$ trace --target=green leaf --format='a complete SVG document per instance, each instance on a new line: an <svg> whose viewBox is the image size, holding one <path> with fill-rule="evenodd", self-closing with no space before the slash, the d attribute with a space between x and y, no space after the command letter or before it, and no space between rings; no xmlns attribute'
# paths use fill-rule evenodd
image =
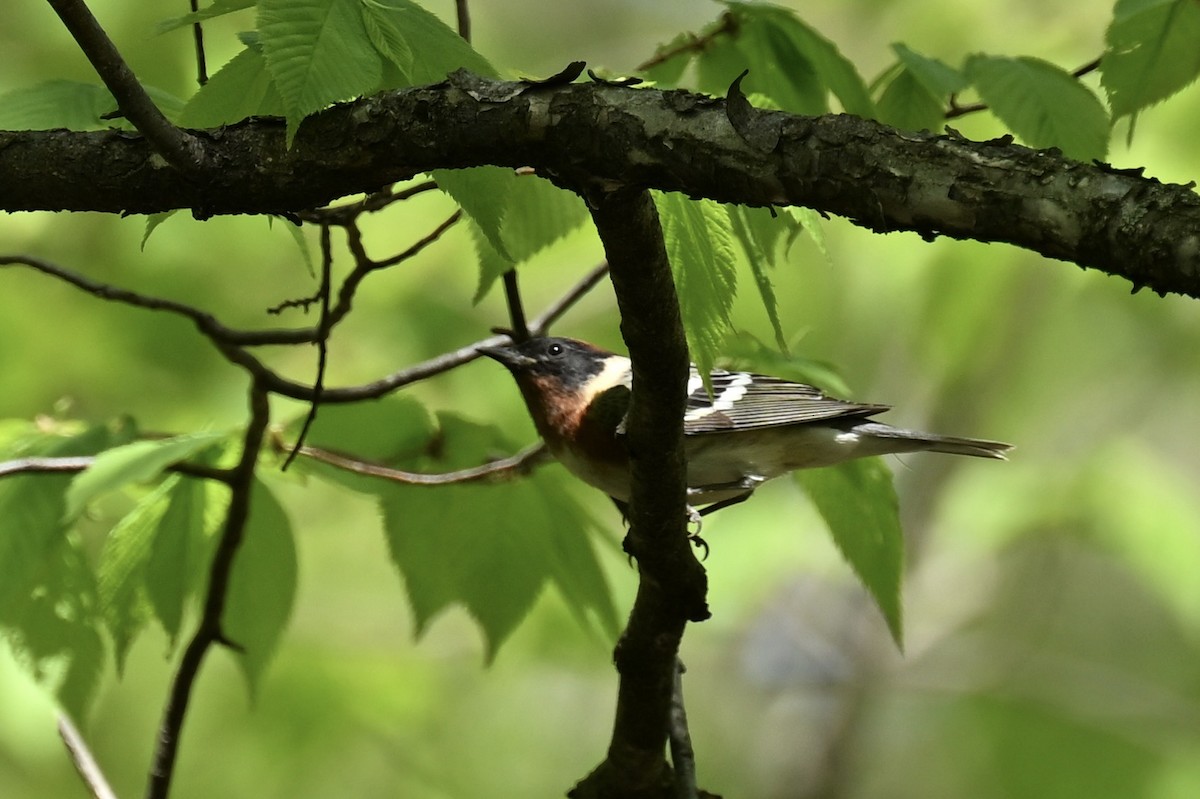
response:
<svg viewBox="0 0 1200 799"><path fill-rule="evenodd" d="M194 479L169 478L163 485L171 485L165 509L159 518L144 570L145 592L155 616L174 645L180 630L186 601L203 582L208 567L205 542L205 510L208 503L208 492L204 483Z"/></svg>
<svg viewBox="0 0 1200 799"><path fill-rule="evenodd" d="M1106 33L1107 49L1100 62L1101 81L1107 93L1114 118L1132 114L1171 96L1195 80L1200 73L1200 6L1195 0L1123 0L1117 3L1113 20Z"/></svg>
<svg viewBox="0 0 1200 799"><path fill-rule="evenodd" d="M65 475L22 475L0 481L0 628L12 649L34 678L51 689L69 714L82 719L98 684L104 658L103 642L98 630L101 620L96 582L78 538L68 533L63 519L64 493L71 479ZM26 441L22 451L27 455L60 456L86 455L110 445L122 432L98 426L76 436L41 435Z"/></svg>
<svg viewBox="0 0 1200 799"><path fill-rule="evenodd" d="M439 188L453 199L476 224L496 253L510 262L514 260L508 251L501 232L502 224L510 204L509 200L517 177L511 169L495 167L478 167L469 169L447 170L437 170L431 173Z"/></svg>
<svg viewBox="0 0 1200 799"><path fill-rule="evenodd" d="M729 214L732 230L741 244L751 269L761 298L774 332L777 344L781 350L786 351L787 345L778 311L778 306L773 285L766 270L767 266L774 263L774 242L765 243L751 234L748 217L758 217L754 212L762 211L770 218L768 209L752 209L729 205L725 207Z"/></svg>
<svg viewBox="0 0 1200 799"><path fill-rule="evenodd" d="M392 88L438 82L457 69L464 68L485 77L497 77L498 73L485 58L435 15L411 0L357 0L361 5L363 17L371 39L377 49L406 76L409 82L393 85Z"/></svg>
<svg viewBox="0 0 1200 799"><path fill-rule="evenodd" d="M88 501L103 493L115 490L130 483L146 481L160 474L166 467L184 460L227 436L226 433L209 432L186 435L155 441L138 441L110 449L98 455L90 467L73 479L67 493L66 519L73 520L80 514Z"/></svg>
<svg viewBox="0 0 1200 799"><path fill-rule="evenodd" d="M305 236L303 226L285 220L283 224L284 228L288 233L297 247L310 278L316 276L314 261L311 249L308 240Z"/></svg>
<svg viewBox="0 0 1200 799"><path fill-rule="evenodd" d="M293 607L297 580L297 555L290 522L277 500L261 482L255 481L244 538L236 554L229 585L226 608L221 622L224 635L243 649L237 660L245 675L252 697L256 692L261 678L279 643Z"/></svg>
<svg viewBox="0 0 1200 799"><path fill-rule="evenodd" d="M495 258L480 250L480 284L473 302L479 302L494 283L505 271L527 260L579 227L588 219L588 212L581 199L573 193L560 189L544 179L521 175L513 182L506 212L501 223L500 236L513 262L506 261L492 250Z"/></svg>
<svg viewBox="0 0 1200 799"><path fill-rule="evenodd" d="M334 103L370 93L378 88L382 75L382 60L371 41L363 22L360 0L260 0L258 7L258 30L268 70L273 78L286 110L289 145L302 119Z"/></svg>
<svg viewBox="0 0 1200 799"><path fill-rule="evenodd" d="M665 53L674 51L673 55L643 71L646 79L661 87L666 88L678 86L680 80L686 68L692 59L694 51L687 49L679 49L682 45L687 45L694 41L697 37L692 34L684 32L679 34L670 41L659 45L655 50L654 59Z"/></svg>
<svg viewBox="0 0 1200 799"><path fill-rule="evenodd" d="M54 80L0 95L0 130L45 130L63 128L74 130L88 130L117 128L132 129L130 123L120 118L105 119L104 116L117 111L118 105L106 88L101 85L65 80ZM183 104L172 95L152 87L145 87L147 92L168 119L177 119Z"/></svg>
<svg viewBox="0 0 1200 799"><path fill-rule="evenodd" d="M932 95L938 98L963 91L969 84L965 76L958 70L935 58L928 57L915 52L902 43L892 43L891 48L909 73Z"/></svg>
<svg viewBox="0 0 1200 799"><path fill-rule="evenodd" d="M1074 77L1053 64L1031 57L1011 58L976 54L967 60L965 71L981 98L998 118L1032 147L1059 147L1067 156L1080 160L1101 159L1105 154L1109 133L1108 114L1096 96Z"/></svg>
<svg viewBox="0 0 1200 799"><path fill-rule="evenodd" d="M146 220L146 226L143 235L140 248L144 251L147 242L153 232L164 222L175 214L178 209L174 209L170 211L156 213L147 215Z"/></svg>
<svg viewBox="0 0 1200 799"><path fill-rule="evenodd" d="M765 43L766 49L757 51L763 56L774 55L776 64L759 62L758 66L771 72L772 76L767 85L794 80L791 74L793 70L804 76L794 86L806 96L810 90L807 73L811 70L820 85L822 96L827 89L837 98L846 112L869 118L875 117L875 109L864 81L851 61L841 54L836 45L799 19L793 11L769 4L730 2L726 6L741 19L747 41L745 52L751 52L752 42ZM774 96L772 89L757 88L767 94ZM824 112L795 109L799 113L819 113ZM784 109L791 110L783 101L779 100ZM820 103L828 109L823 95Z"/></svg>
<svg viewBox="0 0 1200 799"><path fill-rule="evenodd" d="M892 482L892 474L880 458L862 458L833 467L795 471L796 480L809 496L824 519L838 547L875 600L897 645L903 649L902 617L900 594L904 556L904 543L898 515L898 503Z"/></svg>
<svg viewBox="0 0 1200 799"><path fill-rule="evenodd" d="M267 63L261 52L249 46L228 62L195 94L189 99L180 116L180 125L191 128L210 128L239 121L252 116L282 116L286 113L283 101L267 68Z"/></svg>
<svg viewBox="0 0 1200 799"><path fill-rule="evenodd" d="M664 240L678 291L681 312L692 358L706 379L725 338L733 328L730 313L736 292L736 262L730 218L722 206L710 200L691 200L679 194L654 192L654 196L662 224Z"/></svg>
<svg viewBox="0 0 1200 799"><path fill-rule="evenodd" d="M312 446L381 463L397 463L421 453L437 435L435 422L422 403L410 396L392 394L380 399L352 403L323 405L308 433L306 443ZM289 436L297 435L303 419L297 419L288 426Z"/></svg>
<svg viewBox="0 0 1200 799"><path fill-rule="evenodd" d="M167 497L180 478L174 475L145 497L113 527L105 541L98 568L98 588L101 611L113 641L118 673L123 671L128 648L149 617L149 609L144 590L145 569L160 521L167 506Z"/></svg>
<svg viewBox="0 0 1200 799"><path fill-rule="evenodd" d="M618 626L609 591L588 537L596 525L571 496L562 470L538 469L531 475L506 484L470 484L430 487L379 484L378 489L390 551L403 576L419 635L436 615L452 604L462 604L482 627L489 661L528 611L547 581L554 582L580 622L592 618L612 635ZM448 416L440 416L442 449L435 456L411 460L407 468L441 472L478 464L498 454L515 451L515 446L493 429Z"/></svg>
<svg viewBox="0 0 1200 799"><path fill-rule="evenodd" d="M160 34L196 23L252 7L256 4L257 0L214 0L211 4L195 12L161 21L156 27L156 32Z"/></svg>
<svg viewBox="0 0 1200 799"><path fill-rule="evenodd" d="M940 130L945 124L945 107L941 98L931 93L925 84L916 77L908 68L904 66L888 84L877 104L878 120L888 125L907 130Z"/></svg>

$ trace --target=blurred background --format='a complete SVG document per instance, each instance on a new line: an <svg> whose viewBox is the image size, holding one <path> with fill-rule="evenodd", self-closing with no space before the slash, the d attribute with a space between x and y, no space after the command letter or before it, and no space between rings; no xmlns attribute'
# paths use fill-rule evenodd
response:
<svg viewBox="0 0 1200 799"><path fill-rule="evenodd" d="M909 546L903 655L798 488L782 479L705 523L712 620L690 628L684 642L688 704L702 787L732 797L1155 797L1200 797L1200 329L1196 301L1131 292L1127 282L1004 246L872 234L834 218L824 225L828 258L803 237L774 275L785 328L798 354L835 364L858 399L894 404L891 423L1017 443L1009 464L923 455L892 459ZM316 481L281 485L298 537L301 587L291 628L253 703L230 656L218 650L206 662L184 734L174 797L447 797L560 795L603 758L616 694L608 640L580 629L550 590L489 666L478 630L463 611L446 612L416 641L400 578L388 559L375 508L363 498ZM98 301L25 269L0 274L0 419L60 411L96 421L130 413L148 431L233 427L243 422L245 382L183 321ZM263 309L313 291L313 281L287 231L258 219L168 220L140 251L145 221L87 214L23 214L0 218L0 252L35 254L104 281L209 308L231 325L271 325ZM855 62L868 81L890 64L893 40L956 65L969 52L1039 56L1071 70L1100 54L1110 3L839 0L790 4ZM360 383L480 338L507 318L499 291L473 306L475 256L465 229L457 229L405 267L372 277L332 345L329 385ZM722 7L699 0L549 4L516 0L473 6L476 48L517 75L551 75L572 59L626 73L681 31L701 29ZM120 795L140 794L171 667L165 637L151 629L133 648L123 679L109 674L84 731ZM0 645L0 797L86 797L54 731L54 706ZM1131 147L1120 125L1108 159L1170 182L1200 177L1200 93L1194 88L1141 115ZM47 5L13 3L0 30L0 92L55 78L91 80L91 71ZM185 98L194 80L188 31L158 36L145 5L96 0L90 4L144 81ZM492 363L475 363L409 389L430 407L501 425L530 443L535 436L507 375ZM602 258L594 233L582 230L521 270L528 308L535 313ZM368 242L377 255L405 248L453 210L446 197L427 195L369 223ZM612 294L604 283L557 325L556 332L621 348ZM772 333L747 275L737 307L738 327L768 342ZM212 70L234 54L245 15L207 27ZM616 548L602 554L622 616L629 609L636 577ZM316 352L277 352L271 363L299 380L312 376ZM604 498L578 490L617 542L622 524ZM1003 132L981 113L954 122L963 135L983 139ZM453 3L430 1L429 7L452 22ZM302 412L302 406L278 404L277 419ZM159 14L184 13L180 0Z"/></svg>

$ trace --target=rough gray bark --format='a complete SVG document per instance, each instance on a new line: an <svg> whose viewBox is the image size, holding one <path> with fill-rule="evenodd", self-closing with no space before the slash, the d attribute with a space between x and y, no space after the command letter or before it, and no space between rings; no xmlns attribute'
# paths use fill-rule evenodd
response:
<svg viewBox="0 0 1200 799"><path fill-rule="evenodd" d="M1129 279L1136 287L1200 297L1200 199L1190 186L1163 184L1136 171L1074 162L1054 150L1036 151L1002 140L975 143L952 135L903 132L846 114L810 118L738 106L731 124L725 101L692 94L587 83L556 85L499 82L458 73L445 83L385 93L331 108L305 122L289 150L281 120L255 119L199 134L205 145L199 169L187 175L167 165L140 136L121 132L0 132L0 210L61 210L146 213L185 208L199 217L237 213L283 213L314 207L433 169L482 165L529 166L588 197L624 188L655 188L748 205L800 205L843 216L875 232L913 231L922 235L1004 242Z"/></svg>

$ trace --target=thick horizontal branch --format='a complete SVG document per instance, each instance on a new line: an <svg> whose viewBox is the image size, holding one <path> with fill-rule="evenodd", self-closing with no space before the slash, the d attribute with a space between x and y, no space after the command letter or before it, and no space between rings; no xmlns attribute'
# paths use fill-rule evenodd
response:
<svg viewBox="0 0 1200 799"><path fill-rule="evenodd" d="M215 214L292 212L319 206L345 195L370 191L428 170L482 165L526 166L590 197L624 187L649 187L748 205L801 205L848 218L869 229L1012 243L1042 254L1125 277L1139 287L1200 297L1200 198L1189 187L1164 184L1135 172L1071 161L1055 151L1035 151L1004 140L972 142L953 135L903 132L849 115L806 117L756 109L739 114L737 130L728 119L725 101L687 93L596 84L538 85L492 81L458 73L445 83L385 93L331 108L305 122L288 150L282 120L256 119L198 134L205 144L204 173L186 175L162 163L142 137L122 132L0 132L0 210L72 210L141 214L189 207L199 218Z"/></svg>

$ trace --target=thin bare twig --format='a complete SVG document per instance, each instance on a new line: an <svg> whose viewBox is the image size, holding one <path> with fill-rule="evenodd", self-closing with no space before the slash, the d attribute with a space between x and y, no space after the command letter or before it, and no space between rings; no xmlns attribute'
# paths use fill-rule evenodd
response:
<svg viewBox="0 0 1200 799"><path fill-rule="evenodd" d="M394 203L401 202L420 194L437 189L437 184L433 181L425 181L396 192L390 187L373 193L359 200L343 205L337 205L297 212L297 217L303 221L320 224L344 225L353 222L362 214L380 211Z"/></svg>
<svg viewBox="0 0 1200 799"><path fill-rule="evenodd" d="M203 159L203 151L199 141L170 122L155 105L110 39L82 0L47 0L51 5L115 99L121 112L168 163L185 172L199 167Z"/></svg>
<svg viewBox="0 0 1200 799"><path fill-rule="evenodd" d="M194 46L197 65L197 81L200 86L204 86L208 80L205 49L202 25L200 21L195 21L192 26ZM190 0L191 13L196 14L199 10L199 0Z"/></svg>
<svg viewBox="0 0 1200 799"><path fill-rule="evenodd" d="M66 715L59 713L57 723L58 731L77 771L89 790L94 799L117 799L117 795L112 789L78 729Z"/></svg>
<svg viewBox="0 0 1200 799"><path fill-rule="evenodd" d="M686 52L701 52L710 45L712 41L719 36L727 33L731 34L737 32L738 22L732 13L726 11L714 27L702 35L688 34L686 39L681 44L657 52L654 56L635 67L635 72L643 72L667 61L676 56Z"/></svg>
<svg viewBox="0 0 1200 799"><path fill-rule="evenodd" d="M952 119L969 114L988 110L989 106L985 103L974 103L960 106L957 101L957 93L952 93L949 99L949 106L944 115L944 119ZM1098 57L1075 69L1071 74L1074 78L1078 79L1098 69L1101 59Z"/></svg>
<svg viewBox="0 0 1200 799"><path fill-rule="evenodd" d="M318 294L321 304L321 313L318 327L320 334L317 341L318 353L317 373L312 388L312 397L309 409L296 440L295 445L282 464L281 471L286 471L295 458L317 416L323 390L328 358L328 339L332 325L330 309L331 278L333 257L329 225L321 225L322 278Z"/></svg>
<svg viewBox="0 0 1200 799"><path fill-rule="evenodd" d="M471 24L468 4L468 0L456 0L457 24L458 34L469 43L471 39Z"/></svg>
<svg viewBox="0 0 1200 799"><path fill-rule="evenodd" d="M221 626L234 560L245 534L258 455L264 440L270 416L267 391L255 381L249 392L250 417L243 441L243 448L238 464L234 467L230 481L231 495L224 526L213 557L201 620L193 637L185 649L173 682L158 733L156 747L149 775L146 795L147 799L166 799L169 791L183 722L186 714L191 691L206 653L213 644L233 645L223 633Z"/></svg>
<svg viewBox="0 0 1200 799"><path fill-rule="evenodd" d="M421 486L440 486L479 482L498 482L510 480L528 474L537 466L552 459L543 442L539 442L514 455L474 467L443 473L417 473L400 470L374 463L362 461L319 448L304 446L298 448L299 455L357 474L379 478L398 483Z"/></svg>
<svg viewBox="0 0 1200 799"><path fill-rule="evenodd" d="M0 478L26 474L51 473L76 473L84 471L94 463L96 456L77 456L43 457L34 456L0 462ZM225 482L230 480L230 471L199 464L181 462L167 466L165 470L197 478Z"/></svg>

